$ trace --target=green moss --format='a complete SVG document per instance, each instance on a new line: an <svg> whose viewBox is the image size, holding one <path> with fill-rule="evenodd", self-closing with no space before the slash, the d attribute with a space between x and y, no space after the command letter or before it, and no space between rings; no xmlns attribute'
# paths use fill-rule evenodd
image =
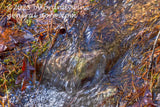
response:
<svg viewBox="0 0 160 107"><path fill-rule="evenodd" d="M26 24L30 27L32 23L32 19L30 18L29 17L26 21Z"/></svg>
<svg viewBox="0 0 160 107"><path fill-rule="evenodd" d="M7 65L10 61L10 59L4 59L4 63L7 63Z"/></svg>
<svg viewBox="0 0 160 107"><path fill-rule="evenodd" d="M37 51L38 47L34 47L36 48L33 48L31 52L34 53Z"/></svg>
<svg viewBox="0 0 160 107"><path fill-rule="evenodd" d="M40 0L35 1L38 3L40 3Z"/></svg>
<svg viewBox="0 0 160 107"><path fill-rule="evenodd" d="M12 79L9 79L9 82L12 82Z"/></svg>
<svg viewBox="0 0 160 107"><path fill-rule="evenodd" d="M37 45L32 45L32 48L35 48L36 46Z"/></svg>
<svg viewBox="0 0 160 107"><path fill-rule="evenodd" d="M90 2L94 2L96 0L90 0Z"/></svg>
<svg viewBox="0 0 160 107"><path fill-rule="evenodd" d="M58 9L56 7L54 10L54 13L57 13L58 11Z"/></svg>
<svg viewBox="0 0 160 107"><path fill-rule="evenodd" d="M40 3L44 3L46 1L44 0L38 0L35 2Z"/></svg>
<svg viewBox="0 0 160 107"><path fill-rule="evenodd" d="M16 60L14 58L12 61L13 64L16 64Z"/></svg>
<svg viewBox="0 0 160 107"><path fill-rule="evenodd" d="M38 49L39 54L42 50L40 49Z"/></svg>
<svg viewBox="0 0 160 107"><path fill-rule="evenodd" d="M73 14L78 14L78 11L74 11Z"/></svg>
<svg viewBox="0 0 160 107"><path fill-rule="evenodd" d="M4 79L1 78L0 81L0 83L3 83Z"/></svg>
<svg viewBox="0 0 160 107"><path fill-rule="evenodd" d="M30 52L27 52L27 55L30 55Z"/></svg>
<svg viewBox="0 0 160 107"><path fill-rule="evenodd" d="M44 52L49 48L43 48L43 52Z"/></svg>
<svg viewBox="0 0 160 107"><path fill-rule="evenodd" d="M23 72L22 69L19 69L17 73L17 74L21 74Z"/></svg>
<svg viewBox="0 0 160 107"><path fill-rule="evenodd" d="M47 45L51 42L48 42L43 46L44 48L47 47Z"/></svg>

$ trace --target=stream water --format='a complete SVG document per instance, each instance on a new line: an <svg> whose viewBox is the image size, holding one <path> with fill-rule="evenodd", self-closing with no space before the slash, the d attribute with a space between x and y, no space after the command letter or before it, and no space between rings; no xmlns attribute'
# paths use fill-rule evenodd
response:
<svg viewBox="0 0 160 107"><path fill-rule="evenodd" d="M54 47L50 53L50 57L47 62L47 65L45 69L45 74L41 84L39 88L34 90L28 89L24 91L26 92L16 91L11 98L11 102L12 102L19 107L21 106L32 107L94 107L99 106L114 107L118 107L121 105L120 100L123 97L119 94L120 92L123 85L131 82L131 76L132 72L129 67L126 71L123 68L130 65L130 61L135 63L139 63L141 56L137 53L138 49L134 47L134 57L138 56L137 59L131 57L133 50L130 48L132 39L142 30L148 27L154 26L159 23L160 19L158 16L156 20L150 18L159 14L160 6L160 0L145 0L141 1L137 0L97 0L98 3L92 3L88 0L82 1L83 0L74 1L74 3L69 0L64 0L66 1L61 1L61 5L67 4L68 5L76 5L81 4L86 5L90 10L81 10L75 21L71 18L63 17L60 20L64 21L67 30L66 34L59 35L56 43ZM13 96L17 95L17 97Z"/></svg>

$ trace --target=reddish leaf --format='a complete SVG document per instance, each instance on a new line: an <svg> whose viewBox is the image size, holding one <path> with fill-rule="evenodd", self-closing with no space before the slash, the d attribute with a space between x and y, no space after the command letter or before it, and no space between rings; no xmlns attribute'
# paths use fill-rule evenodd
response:
<svg viewBox="0 0 160 107"><path fill-rule="evenodd" d="M30 80L31 82L31 71L34 71L36 69L34 67L30 66L29 62L27 60L26 62L26 57L23 61L23 64L22 69L23 73L19 75L15 83L16 84L22 83L22 87L21 90L24 90L28 84L29 82Z"/></svg>
<svg viewBox="0 0 160 107"><path fill-rule="evenodd" d="M26 68L26 61L24 59L23 62L22 71L24 72Z"/></svg>
<svg viewBox="0 0 160 107"><path fill-rule="evenodd" d="M6 40L10 40L9 36L13 34L13 30L6 28L8 29L3 29L2 27L2 30L1 37Z"/></svg>
<svg viewBox="0 0 160 107"><path fill-rule="evenodd" d="M13 30L9 28L5 28L0 26L0 53L5 51L14 49L19 43L24 43L26 40L24 37L25 34L26 33L18 30Z"/></svg>
<svg viewBox="0 0 160 107"><path fill-rule="evenodd" d="M10 21L14 23L15 24L17 24L17 20L11 17L9 20Z"/></svg>

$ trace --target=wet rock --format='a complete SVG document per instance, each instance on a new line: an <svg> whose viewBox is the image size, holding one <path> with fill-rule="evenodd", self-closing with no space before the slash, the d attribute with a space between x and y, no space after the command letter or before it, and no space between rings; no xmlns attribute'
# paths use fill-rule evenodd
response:
<svg viewBox="0 0 160 107"><path fill-rule="evenodd" d="M100 51L91 51L93 52L80 53L70 54L58 56L53 55L49 61L48 62L45 72L49 74L49 76L44 76L47 77L52 78L56 77L54 80L54 82L59 82L56 84L60 84L63 80L63 84L60 85L63 85L65 87L78 87L81 85L82 85L88 81L89 81L92 83L98 82L98 81L104 74L105 70L106 60L105 53ZM57 79L59 80L56 80Z"/></svg>
<svg viewBox="0 0 160 107"><path fill-rule="evenodd" d="M113 86L109 86L108 88L107 86L107 89L98 93L98 95L101 95L105 98L111 97L117 94L118 90L117 87Z"/></svg>

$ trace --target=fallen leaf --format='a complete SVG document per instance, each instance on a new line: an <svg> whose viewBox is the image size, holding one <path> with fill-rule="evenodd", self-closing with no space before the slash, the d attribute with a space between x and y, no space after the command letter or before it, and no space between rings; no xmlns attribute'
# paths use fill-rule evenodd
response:
<svg viewBox="0 0 160 107"><path fill-rule="evenodd" d="M5 51L14 49L19 43L24 43L26 40L24 37L25 32L24 32L17 30L13 30L9 28L5 28L0 26L0 52L4 52Z"/></svg>
<svg viewBox="0 0 160 107"><path fill-rule="evenodd" d="M19 75L15 83L16 84L22 83L21 91L22 89L22 92L25 88L26 89L27 84L28 86L29 81L33 80L31 78L31 71L34 71L36 69L34 67L30 66L30 65L26 58L25 57L23 61L22 72L23 70L22 74Z"/></svg>

